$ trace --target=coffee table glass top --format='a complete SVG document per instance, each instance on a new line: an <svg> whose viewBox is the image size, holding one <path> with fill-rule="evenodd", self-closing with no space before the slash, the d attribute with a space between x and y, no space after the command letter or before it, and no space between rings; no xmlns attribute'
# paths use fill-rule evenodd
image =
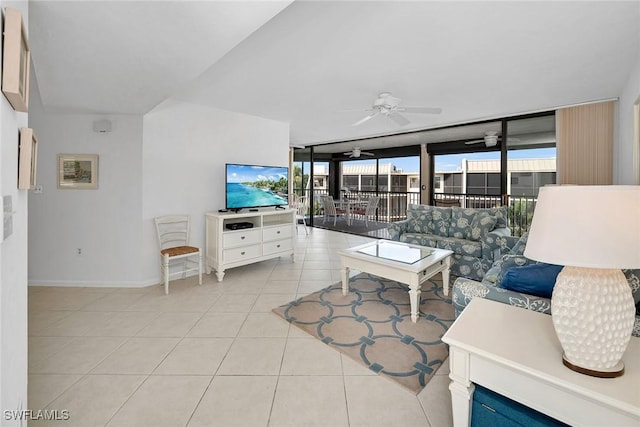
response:
<svg viewBox="0 0 640 427"><path fill-rule="evenodd" d="M414 247L399 243L381 240L370 245L357 250L357 252L377 257L408 264L413 264L431 255L434 251L433 249L425 247Z"/></svg>

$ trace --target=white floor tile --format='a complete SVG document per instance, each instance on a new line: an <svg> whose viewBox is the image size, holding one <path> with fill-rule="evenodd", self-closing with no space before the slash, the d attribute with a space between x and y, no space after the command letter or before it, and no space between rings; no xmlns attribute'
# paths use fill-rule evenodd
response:
<svg viewBox="0 0 640 427"><path fill-rule="evenodd" d="M194 410L197 406L212 378L204 376L150 376L127 401L106 426L113 427L173 427L186 425Z"/></svg>
<svg viewBox="0 0 640 427"><path fill-rule="evenodd" d="M267 427L277 380L278 376L216 376L209 387L189 422L188 427L229 427L236 426Z"/></svg>
<svg viewBox="0 0 640 427"><path fill-rule="evenodd" d="M283 354L286 341L286 338L237 338L231 347L218 371L218 375L275 375L279 374Z"/></svg>
<svg viewBox="0 0 640 427"><path fill-rule="evenodd" d="M157 367L153 373L155 375L214 375L234 340L230 338L185 338L169 353L161 364Z"/></svg>
<svg viewBox="0 0 640 427"><path fill-rule="evenodd" d="M344 378L349 415L350 427L368 427L398 425L405 427L429 425L426 416L414 394L398 385L391 383L389 379L376 376L345 376Z"/></svg>
<svg viewBox="0 0 640 427"><path fill-rule="evenodd" d="M161 285L138 288L29 287L29 409L70 409L72 420L53 423L35 422L28 425L95 426L283 426L366 426L387 425L448 427L452 425L447 362L436 374L423 392L416 396L389 380L381 377L271 313L274 308L338 282L340 278L339 250L373 240L319 229L309 229L309 236L297 235L296 262L287 257L227 270L224 280L218 283L215 274L205 275L201 287L194 277L172 281L169 295L165 295Z"/></svg>
<svg viewBox="0 0 640 427"><path fill-rule="evenodd" d="M273 427L296 426L323 427L330 426L334 427L349 426L344 394L343 376L280 376L277 385L269 426Z"/></svg>

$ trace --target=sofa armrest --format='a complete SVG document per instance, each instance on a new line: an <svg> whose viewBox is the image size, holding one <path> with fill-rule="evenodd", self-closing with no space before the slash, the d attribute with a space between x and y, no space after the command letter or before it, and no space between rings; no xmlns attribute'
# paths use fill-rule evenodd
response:
<svg viewBox="0 0 640 427"><path fill-rule="evenodd" d="M507 254L519 239L518 237L510 236L510 230L507 228L496 229L481 237L482 249L482 257L489 260L497 260L502 255Z"/></svg>
<svg viewBox="0 0 640 427"><path fill-rule="evenodd" d="M484 298L514 306L540 312L547 314L551 314L551 302L549 298L539 297L509 290L493 286L487 283L482 283L472 280L460 277L454 283L452 291L452 299L456 317L460 314L472 299L476 297Z"/></svg>
<svg viewBox="0 0 640 427"><path fill-rule="evenodd" d="M401 235L407 231L408 227L409 220L404 220L391 223L388 228L389 236L390 240L399 241Z"/></svg>

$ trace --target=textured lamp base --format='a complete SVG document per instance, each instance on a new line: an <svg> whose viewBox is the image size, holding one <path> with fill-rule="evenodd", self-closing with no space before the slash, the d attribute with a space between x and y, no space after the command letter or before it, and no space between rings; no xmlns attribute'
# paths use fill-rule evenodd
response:
<svg viewBox="0 0 640 427"><path fill-rule="evenodd" d="M552 297L552 319L556 333L564 351L563 363L571 369L584 374L601 377L615 377L623 374L624 368L621 359L630 341L635 314L635 307L630 288L621 270L564 267L557 278Z"/></svg>

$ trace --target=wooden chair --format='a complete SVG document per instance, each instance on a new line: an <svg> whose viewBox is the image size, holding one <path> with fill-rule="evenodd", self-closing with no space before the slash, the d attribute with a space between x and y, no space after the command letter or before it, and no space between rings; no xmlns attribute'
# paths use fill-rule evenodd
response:
<svg viewBox="0 0 640 427"><path fill-rule="evenodd" d="M338 216L346 214L347 211L345 209L337 208L333 199L331 196L323 195L321 198L324 212L323 223L325 223L328 218L333 217L335 227L337 219Z"/></svg>
<svg viewBox="0 0 640 427"><path fill-rule="evenodd" d="M379 203L380 197L378 196L373 196L369 198L365 207L357 207L353 209L353 214L360 215L364 217L365 224L368 229L368 217L375 217L376 211Z"/></svg>
<svg viewBox="0 0 640 427"><path fill-rule="evenodd" d="M177 216L163 216L155 218L155 222L161 257L161 262L162 266L161 270L164 283L165 294L168 294L170 276L177 274L181 274L184 279L187 273L193 271L197 271L199 284L202 285L202 253L200 248L188 245L190 233L190 220L189 216ZM170 273L170 263L174 261L181 261L183 270Z"/></svg>

